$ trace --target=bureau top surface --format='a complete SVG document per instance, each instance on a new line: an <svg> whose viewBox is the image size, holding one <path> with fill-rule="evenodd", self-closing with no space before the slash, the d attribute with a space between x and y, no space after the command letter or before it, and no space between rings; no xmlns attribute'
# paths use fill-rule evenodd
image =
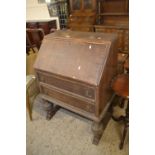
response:
<svg viewBox="0 0 155 155"><path fill-rule="evenodd" d="M116 40L116 35L110 34L87 32L63 31L57 31L57 32L47 35L44 39L40 49L36 60L34 66L35 69L37 69L58 75L59 75L76 80L88 83L94 85L98 85L104 69L108 56L109 56L110 48L114 40Z"/></svg>

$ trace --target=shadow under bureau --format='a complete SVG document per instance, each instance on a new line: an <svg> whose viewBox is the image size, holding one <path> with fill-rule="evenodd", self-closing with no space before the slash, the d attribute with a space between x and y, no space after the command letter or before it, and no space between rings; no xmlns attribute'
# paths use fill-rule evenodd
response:
<svg viewBox="0 0 155 155"><path fill-rule="evenodd" d="M102 121L108 108L110 104L110 100L112 96L112 91L110 85L112 78L116 74L117 66L117 36L114 34L110 34L87 32L65 31L60 30L53 33L45 36L41 46L36 60L34 66L38 82L40 89L40 95L43 100L57 106L53 106L52 112L54 113L59 106L65 108L92 120L94 122L92 128L94 135L93 143L97 145L103 133L102 126Z"/></svg>

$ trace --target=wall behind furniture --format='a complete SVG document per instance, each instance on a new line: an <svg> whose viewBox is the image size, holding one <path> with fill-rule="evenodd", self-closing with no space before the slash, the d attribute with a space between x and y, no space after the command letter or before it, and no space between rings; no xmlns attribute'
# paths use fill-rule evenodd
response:
<svg viewBox="0 0 155 155"><path fill-rule="evenodd" d="M38 0L26 0L26 20L31 20L36 19L34 20L43 19L50 18L49 12L48 11L47 4L45 3L40 4L39 5Z"/></svg>

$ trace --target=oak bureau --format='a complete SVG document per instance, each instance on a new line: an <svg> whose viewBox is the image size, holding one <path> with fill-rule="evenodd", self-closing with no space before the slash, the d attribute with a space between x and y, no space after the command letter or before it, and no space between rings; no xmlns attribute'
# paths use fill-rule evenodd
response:
<svg viewBox="0 0 155 155"><path fill-rule="evenodd" d="M110 87L110 83L112 79L116 73L117 67L117 35L113 34L109 34L89 32L80 32L67 30L65 31L60 30L45 36L34 65L36 75L40 89L40 94L43 100L57 106L53 106L53 109L59 106L81 115L87 118L92 120L94 122L92 128L94 132L94 136L93 143L97 144L102 135L101 122L106 112L109 105L110 100L112 96L112 91Z"/></svg>

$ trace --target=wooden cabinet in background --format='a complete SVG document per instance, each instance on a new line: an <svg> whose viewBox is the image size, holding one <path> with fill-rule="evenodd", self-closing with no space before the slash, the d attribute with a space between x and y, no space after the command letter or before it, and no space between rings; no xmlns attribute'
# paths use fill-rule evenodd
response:
<svg viewBox="0 0 155 155"><path fill-rule="evenodd" d="M128 25L129 19L129 4L128 0L98 0L97 11L98 11L97 15L98 13L98 24L105 25L114 25L116 26L121 25Z"/></svg>
<svg viewBox="0 0 155 155"><path fill-rule="evenodd" d="M77 12L81 13L82 12L92 11L96 10L96 0L70 0L70 12L72 13Z"/></svg>
<svg viewBox="0 0 155 155"><path fill-rule="evenodd" d="M70 15L68 21L68 26L71 30L84 31L94 31L94 29L93 25L95 24L96 18L96 0L70 0Z"/></svg>
<svg viewBox="0 0 155 155"><path fill-rule="evenodd" d="M129 29L127 25L122 26L118 26L104 25L95 25L95 31L97 32L112 33L116 33L118 36L118 52L127 53L128 53L129 49Z"/></svg>
<svg viewBox="0 0 155 155"><path fill-rule="evenodd" d="M97 23L94 27L96 32L112 33L116 33L118 36L118 72L121 72L122 70L122 65L119 64L123 64L124 56L128 55L129 53L129 1L127 0L98 0L97 7Z"/></svg>

